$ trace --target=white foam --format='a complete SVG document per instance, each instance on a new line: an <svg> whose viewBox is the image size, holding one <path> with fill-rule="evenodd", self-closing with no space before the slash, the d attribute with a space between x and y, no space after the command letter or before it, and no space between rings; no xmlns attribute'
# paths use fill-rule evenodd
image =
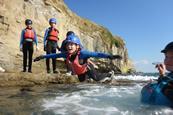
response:
<svg viewBox="0 0 173 115"><path fill-rule="evenodd" d="M74 92L69 93L61 94L61 96L58 96L52 99L44 99L43 102L42 106L46 109L44 110L52 110L54 113L59 114L69 114L69 110L71 113L80 114L87 114L91 112L97 111L97 113L101 113L112 114L116 113L120 114L122 111L119 110L116 106L112 106L104 100L101 100L105 98L106 99L109 101L109 98L114 98L116 99L111 101L114 101L110 103L116 103L118 97L118 99L122 98L122 101L125 95L134 95L135 88L140 86L130 87L118 87L112 86L110 87L90 85L85 85L86 87L86 89ZM80 85L79 87L81 88ZM104 102L99 102L102 101Z"/></svg>
<svg viewBox="0 0 173 115"><path fill-rule="evenodd" d="M121 113L120 111L121 115L131 115L129 111L121 111Z"/></svg>
<svg viewBox="0 0 173 115"><path fill-rule="evenodd" d="M120 80L120 79L127 80L140 81L144 81L155 80L158 78L154 76L147 76L133 75L124 76L118 75L120 76L114 76L113 79Z"/></svg>
<svg viewBox="0 0 173 115"><path fill-rule="evenodd" d="M82 90L79 90L71 92L61 93L61 95L57 95L55 98L45 99L44 98L42 106L44 107L44 110L48 110L53 112L56 114L60 114L64 115L69 114L78 114L82 115L95 114L103 114L110 115L115 114L122 115L126 115L140 113L144 115L142 111L145 111L145 109L149 107L147 107L140 102L140 93L142 87L144 87L140 84L136 84L138 85L127 87L129 86L110 86L92 85L88 85L84 84L84 86L80 85L76 87L80 88L78 89L83 88ZM152 110L146 110L151 112L150 113L157 115L164 114L168 115L172 115L173 111L170 109L164 108L158 109L154 107Z"/></svg>
<svg viewBox="0 0 173 115"><path fill-rule="evenodd" d="M164 109L162 110L164 114L169 115L173 115L173 110L169 108Z"/></svg>

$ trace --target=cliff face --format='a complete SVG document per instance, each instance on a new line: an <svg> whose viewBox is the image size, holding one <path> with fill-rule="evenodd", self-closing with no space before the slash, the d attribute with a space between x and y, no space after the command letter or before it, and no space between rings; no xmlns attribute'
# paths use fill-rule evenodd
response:
<svg viewBox="0 0 173 115"><path fill-rule="evenodd" d="M74 13L68 9L63 0L1 0L0 3L0 60L0 66L8 71L14 71L19 70L22 66L22 54L19 50L19 44L21 31L25 26L24 21L28 18L33 20L33 26L35 29L38 36L39 41L39 45L40 51L34 53L34 56L44 54L43 49L43 38L45 29L49 26L48 22L49 18L55 17L58 21L57 26L60 32L59 36L60 40L59 46L61 43L65 37L67 31L71 30L75 32L79 37L81 41L85 48L91 51L96 51L115 54L119 54L123 56L123 60L119 61L114 61L110 64L114 64L113 69L115 66L123 72L127 72L132 66L132 65L128 58L128 53L124 41L120 37L114 36L106 29L103 27L91 22L91 21L81 18Z"/></svg>

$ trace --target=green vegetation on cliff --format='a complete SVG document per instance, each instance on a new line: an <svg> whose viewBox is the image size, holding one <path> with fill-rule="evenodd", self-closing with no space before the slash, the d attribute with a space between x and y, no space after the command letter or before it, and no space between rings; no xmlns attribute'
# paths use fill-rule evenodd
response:
<svg viewBox="0 0 173 115"><path fill-rule="evenodd" d="M101 33L100 36L104 43L111 47L115 46L115 47L119 48L123 48L125 45L125 44L122 38L121 38L117 36L113 36L109 30L101 26L97 25L86 19L82 19L84 20L80 20L80 23L82 24L77 25L80 29L81 30L85 33L93 35L91 34L98 31Z"/></svg>
<svg viewBox="0 0 173 115"><path fill-rule="evenodd" d="M109 31L109 30L103 27L102 32L103 33L102 40L106 42L104 43L110 43L111 45L111 47L115 45L117 48L123 48L125 45L124 41L122 40L123 39L117 36L113 36Z"/></svg>

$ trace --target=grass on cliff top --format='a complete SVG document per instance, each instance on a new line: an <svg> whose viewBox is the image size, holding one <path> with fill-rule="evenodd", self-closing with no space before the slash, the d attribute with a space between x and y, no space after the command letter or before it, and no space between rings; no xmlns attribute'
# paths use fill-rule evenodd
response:
<svg viewBox="0 0 173 115"><path fill-rule="evenodd" d="M102 36L103 34L102 40L106 42L107 43L111 43L109 44L114 45L119 48L125 47L124 46L125 44L122 38L118 36L114 36L110 33L108 29L104 28L102 30Z"/></svg>
<svg viewBox="0 0 173 115"><path fill-rule="evenodd" d="M80 18L78 22L80 23L77 25L83 32L90 34L91 34L95 31L99 31L99 26L96 24L86 19L82 19L82 21Z"/></svg>
<svg viewBox="0 0 173 115"><path fill-rule="evenodd" d="M99 31L101 39L102 39L104 43L109 45L110 43L112 47L113 45L114 47L114 45L119 48L124 47L125 44L122 38L118 36L113 36L109 30L101 26L97 25L86 19L82 19L84 20L80 20L81 25L80 23L78 26L80 29L81 30L86 33L92 35L94 31L95 32Z"/></svg>

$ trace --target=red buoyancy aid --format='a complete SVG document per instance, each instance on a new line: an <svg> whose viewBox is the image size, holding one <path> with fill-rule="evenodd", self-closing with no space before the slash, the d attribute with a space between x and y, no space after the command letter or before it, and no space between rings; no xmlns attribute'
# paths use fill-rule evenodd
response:
<svg viewBox="0 0 173 115"><path fill-rule="evenodd" d="M79 52L72 63L69 59L71 56L72 55L68 55L66 61L66 62L69 66L70 68L71 66L71 69L73 73L73 74L80 75L85 73L86 71L87 73L87 64L85 64L81 65L79 62L79 53L81 52Z"/></svg>
<svg viewBox="0 0 173 115"><path fill-rule="evenodd" d="M48 33L48 40L57 41L59 40L58 36L59 32L56 28L50 28L50 31Z"/></svg>
<svg viewBox="0 0 173 115"><path fill-rule="evenodd" d="M26 28L24 34L24 39L30 39L34 40L35 34L33 29L30 29Z"/></svg>

